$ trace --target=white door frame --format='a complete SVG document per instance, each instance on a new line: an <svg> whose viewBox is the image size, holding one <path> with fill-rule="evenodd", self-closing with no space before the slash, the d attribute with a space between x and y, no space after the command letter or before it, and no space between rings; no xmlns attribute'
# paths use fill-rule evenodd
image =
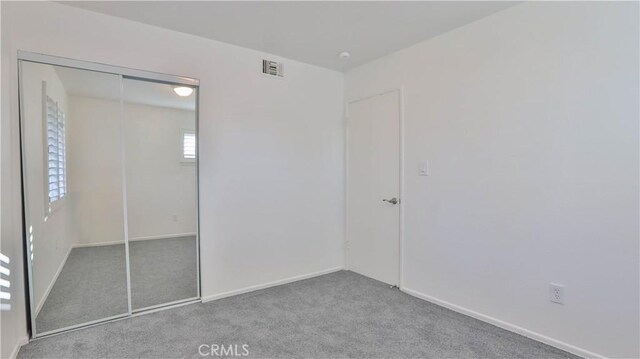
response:
<svg viewBox="0 0 640 359"><path fill-rule="evenodd" d="M349 165L348 161L349 155L349 106L353 103L374 97L391 93L397 92L398 96L399 116L399 180L399 196L400 200L399 205L398 248L398 286L401 290L404 289L403 280L403 268L404 216L404 205L405 201L404 190L404 169L405 165L404 160L405 156L404 129L404 86L401 86L375 92L371 94L346 101L345 106L345 125L344 170L345 175L344 184L344 263L345 270L349 268L348 208L349 209L348 193L349 175Z"/></svg>

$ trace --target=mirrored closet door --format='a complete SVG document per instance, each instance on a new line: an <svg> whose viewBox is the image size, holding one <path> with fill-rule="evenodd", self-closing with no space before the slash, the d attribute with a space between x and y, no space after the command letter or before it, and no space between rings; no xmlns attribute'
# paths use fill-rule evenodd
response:
<svg viewBox="0 0 640 359"><path fill-rule="evenodd" d="M127 201L127 211L131 274L131 294L133 312L197 297L196 198L196 144L195 140L196 106L194 89L187 87L177 87L163 83L124 78L123 84Z"/></svg>
<svg viewBox="0 0 640 359"><path fill-rule="evenodd" d="M20 109L24 203L25 209L25 243L28 272L32 336L36 337L132 315L137 312L199 300L199 286L197 188L197 80L188 79L34 54L20 53Z"/></svg>

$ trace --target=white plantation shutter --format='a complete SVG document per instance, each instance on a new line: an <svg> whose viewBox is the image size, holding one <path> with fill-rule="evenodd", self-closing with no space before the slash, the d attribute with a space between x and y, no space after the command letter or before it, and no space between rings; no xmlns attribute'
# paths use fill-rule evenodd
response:
<svg viewBox="0 0 640 359"><path fill-rule="evenodd" d="M8 257L0 253L0 310L10 310L11 308L10 302L11 296L10 290L11 286L10 279L10 275L11 273L9 268L10 260Z"/></svg>
<svg viewBox="0 0 640 359"><path fill-rule="evenodd" d="M196 157L196 141L195 132L185 130L182 134L182 159L188 161L194 161Z"/></svg>
<svg viewBox="0 0 640 359"><path fill-rule="evenodd" d="M49 204L50 204L62 198L66 195L66 146L65 123L65 115L60 109L57 103L47 96L46 101L47 150L47 161Z"/></svg>

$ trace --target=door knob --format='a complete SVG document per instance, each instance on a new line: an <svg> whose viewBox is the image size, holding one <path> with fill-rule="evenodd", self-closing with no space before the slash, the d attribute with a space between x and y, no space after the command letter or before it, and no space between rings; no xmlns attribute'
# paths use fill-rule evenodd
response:
<svg viewBox="0 0 640 359"><path fill-rule="evenodd" d="M384 199L381 201L386 202L393 204L394 205L400 202L399 201L397 198L394 197L390 199Z"/></svg>

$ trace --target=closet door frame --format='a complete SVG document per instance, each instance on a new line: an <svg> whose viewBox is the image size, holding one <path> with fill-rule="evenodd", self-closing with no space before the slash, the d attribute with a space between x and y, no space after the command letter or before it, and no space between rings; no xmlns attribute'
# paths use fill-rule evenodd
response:
<svg viewBox="0 0 640 359"><path fill-rule="evenodd" d="M199 79L109 65L23 51L18 51L18 87L19 109L21 181L22 189L23 251L23 257L25 265L25 271L27 310L27 321L30 327L30 338L39 338L77 329L132 317L201 301L200 249L199 188ZM119 76L120 98L120 129L123 200L124 230L127 288L128 312L113 316L57 329L41 333L37 331L36 322L32 267L29 243L29 212L25 139L25 124L23 111L24 103L24 98L22 81L23 77L23 62L28 62L86 70L110 74ZM195 96L195 119L196 157L195 161L196 179L196 274L197 297L189 298L137 310L132 310L131 297L131 283L129 249L129 241L127 219L126 158L125 147L123 82L124 78L174 85L182 85L194 88Z"/></svg>

